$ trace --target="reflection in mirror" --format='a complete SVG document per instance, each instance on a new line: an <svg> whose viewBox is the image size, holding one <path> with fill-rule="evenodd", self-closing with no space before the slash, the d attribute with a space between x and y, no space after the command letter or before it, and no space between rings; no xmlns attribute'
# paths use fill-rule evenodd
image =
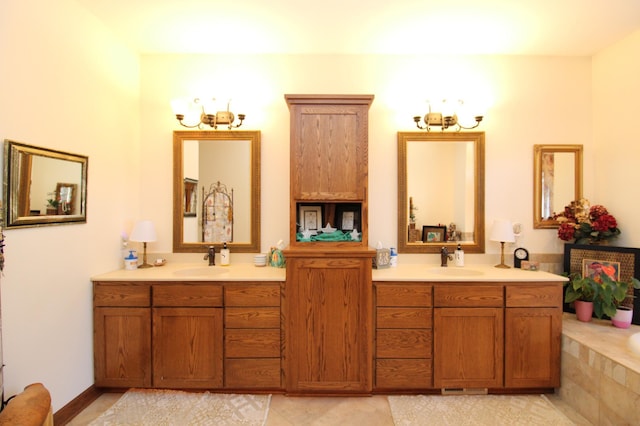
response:
<svg viewBox="0 0 640 426"><path fill-rule="evenodd" d="M560 225L553 217L555 213L561 212L571 201L580 199L582 195L582 155L583 149L582 145L534 145L534 228L538 229L551 228L556 228Z"/></svg>
<svg viewBox="0 0 640 426"><path fill-rule="evenodd" d="M484 132L468 132L446 133L398 132L398 251L406 253L438 253L443 245L451 250L460 244L465 251L472 253L484 253Z"/></svg>
<svg viewBox="0 0 640 426"><path fill-rule="evenodd" d="M174 167L173 246L174 252L204 252L209 245L221 247L225 241L232 251L241 252L260 252L260 131L174 131Z"/></svg>
<svg viewBox="0 0 640 426"><path fill-rule="evenodd" d="M88 157L24 144L5 139L4 156L4 174L5 184L3 194L6 208L5 221L7 227L26 227L86 222L86 194Z"/></svg>

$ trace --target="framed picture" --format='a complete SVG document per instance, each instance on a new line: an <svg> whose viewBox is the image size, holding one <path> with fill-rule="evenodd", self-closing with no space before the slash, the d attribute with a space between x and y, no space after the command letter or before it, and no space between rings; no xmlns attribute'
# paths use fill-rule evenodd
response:
<svg viewBox="0 0 640 426"><path fill-rule="evenodd" d="M579 272L585 276L591 276L597 280L598 275L605 273L617 280L628 281L633 277L639 278L640 272L640 249L620 247L591 245L566 244L564 252L564 270L567 274ZM630 296L635 295L633 302L633 324L640 324L640 290L629 289ZM573 308L565 303L563 311L574 312ZM630 301L626 298L625 302Z"/></svg>
<svg viewBox="0 0 640 426"><path fill-rule="evenodd" d="M352 204L340 204L336 206L336 215L335 219L337 228L343 231L351 231L356 230L361 231L360 211L360 205Z"/></svg>
<svg viewBox="0 0 640 426"><path fill-rule="evenodd" d="M184 178L184 209L183 211L184 217L195 217L197 213L197 192L198 180L188 178Z"/></svg>
<svg viewBox="0 0 640 426"><path fill-rule="evenodd" d="M317 231L322 227L323 220L322 215L322 207L315 205L300 205L299 208L299 225L302 230Z"/></svg>
<svg viewBox="0 0 640 426"><path fill-rule="evenodd" d="M422 241L426 243L439 242L446 242L446 226L423 226L422 235Z"/></svg>

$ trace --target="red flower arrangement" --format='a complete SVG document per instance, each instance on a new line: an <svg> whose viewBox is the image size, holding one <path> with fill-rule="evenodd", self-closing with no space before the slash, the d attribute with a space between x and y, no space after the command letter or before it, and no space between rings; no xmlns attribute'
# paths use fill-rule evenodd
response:
<svg viewBox="0 0 640 426"><path fill-rule="evenodd" d="M564 212L554 215L554 217L560 224L558 231L558 236L561 240L568 241L575 239L575 244L591 244L607 240L618 236L621 232L617 226L617 222L614 216L610 214L604 206L600 205L590 206L588 200L583 198L572 202L564 208Z"/></svg>

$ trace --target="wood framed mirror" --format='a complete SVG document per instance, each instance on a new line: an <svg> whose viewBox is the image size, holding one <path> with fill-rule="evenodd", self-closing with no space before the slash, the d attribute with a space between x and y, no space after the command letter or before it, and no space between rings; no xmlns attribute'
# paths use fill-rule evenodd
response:
<svg viewBox="0 0 640 426"><path fill-rule="evenodd" d="M260 252L260 131L173 131L173 252L205 252L207 247L211 245L221 248L225 241L230 250L236 252ZM185 190L194 191L193 184L196 191L186 195ZM190 203L188 208L186 204L187 198Z"/></svg>
<svg viewBox="0 0 640 426"><path fill-rule="evenodd" d="M533 216L535 229L558 228L559 224L557 220L553 219L554 213L559 213L572 201L582 198L582 177L583 145L558 145L534 145L534 209Z"/></svg>
<svg viewBox="0 0 640 426"><path fill-rule="evenodd" d="M485 248L484 227L484 179L485 169L484 150L485 136L484 132L431 133L421 132L398 132L398 251L402 253L438 253L442 246L447 246L451 252L459 243L465 251L472 253L484 253ZM423 229L440 229L444 232L427 232L428 237L423 238Z"/></svg>
<svg viewBox="0 0 640 426"><path fill-rule="evenodd" d="M87 174L89 157L61 151L38 147L9 140L4 140L4 183L3 194L5 209L5 223L7 228L30 227L76 223L86 223Z"/></svg>

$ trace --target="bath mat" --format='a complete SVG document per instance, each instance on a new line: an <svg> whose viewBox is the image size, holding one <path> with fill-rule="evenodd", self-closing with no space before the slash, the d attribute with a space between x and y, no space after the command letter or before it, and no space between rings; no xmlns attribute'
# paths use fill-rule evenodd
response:
<svg viewBox="0 0 640 426"><path fill-rule="evenodd" d="M431 395L413 395L411 396L389 396L388 398L394 423L397 426L440 425L453 425L457 426L466 425L530 425L575 425L562 413L543 395L457 395L453 396Z"/></svg>
<svg viewBox="0 0 640 426"><path fill-rule="evenodd" d="M221 426L263 426L266 421L271 395L232 394L194 393L180 391L132 389L128 391L110 408L90 424L90 426L107 426L116 425L139 426L206 426L210 425Z"/></svg>

